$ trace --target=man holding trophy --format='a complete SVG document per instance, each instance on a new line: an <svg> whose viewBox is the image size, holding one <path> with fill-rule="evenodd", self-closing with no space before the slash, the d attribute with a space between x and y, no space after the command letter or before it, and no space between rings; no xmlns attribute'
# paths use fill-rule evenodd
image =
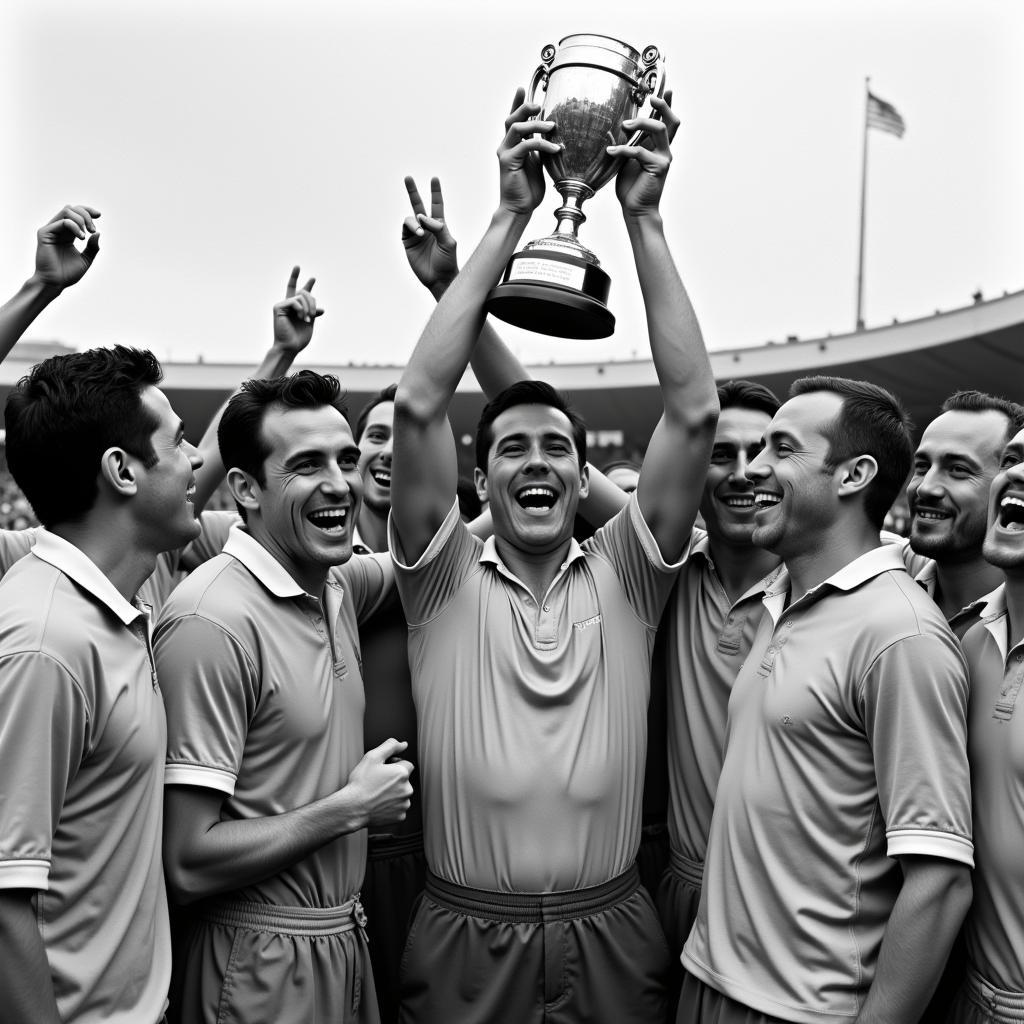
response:
<svg viewBox="0 0 1024 1024"><path fill-rule="evenodd" d="M473 538L458 516L456 450L446 411L479 337L487 301L545 191L541 166L577 143L552 120L532 120L541 110L518 92L499 151L500 203L477 250L440 301L402 376L395 402L391 547L409 626L409 654L418 719L428 881L415 917L403 966L402 1019L408 1022L639 1022L664 1017L669 954L652 906L633 865L639 842L650 660L656 628L690 535L718 415L716 389L696 318L670 255L659 207L678 121L666 101L652 95L653 117L629 117L599 138L598 151L618 167L617 188L646 306L652 352L662 389L665 410L650 443L637 492L620 514L581 547L571 536L575 511L588 490L585 427L555 390L539 382L518 382L487 404L478 427L476 483L493 516L494 536L485 543Z"/></svg>

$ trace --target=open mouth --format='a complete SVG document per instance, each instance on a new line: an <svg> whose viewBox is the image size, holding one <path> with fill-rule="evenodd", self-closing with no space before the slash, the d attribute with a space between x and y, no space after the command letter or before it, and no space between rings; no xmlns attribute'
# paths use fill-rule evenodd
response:
<svg viewBox="0 0 1024 1024"><path fill-rule="evenodd" d="M196 486L194 481L186 490L185 498L187 502L192 503L194 500L196 490Z"/></svg>
<svg viewBox="0 0 1024 1024"><path fill-rule="evenodd" d="M370 476L379 487L389 489L391 484L391 473L389 469L380 468L371 470Z"/></svg>
<svg viewBox="0 0 1024 1024"><path fill-rule="evenodd" d="M557 497L553 488L545 485L533 485L520 490L515 496L518 503L524 510L539 512L547 511L554 507Z"/></svg>
<svg viewBox="0 0 1024 1024"><path fill-rule="evenodd" d="M326 533L337 534L343 532L347 521L348 508L326 508L314 511L308 514L306 518L310 523Z"/></svg>
<svg viewBox="0 0 1024 1024"><path fill-rule="evenodd" d="M767 509L775 506L781 502L781 495L773 492L760 491L756 491L753 496L753 503L755 508L759 511Z"/></svg>
<svg viewBox="0 0 1024 1024"><path fill-rule="evenodd" d="M1024 532L1024 499L1010 495L1005 495L999 503L998 523L1000 527L1009 532Z"/></svg>
<svg viewBox="0 0 1024 1024"><path fill-rule="evenodd" d="M946 520L952 518L952 513L941 509L915 506L913 514L915 519L925 522L937 522Z"/></svg>
<svg viewBox="0 0 1024 1024"><path fill-rule="evenodd" d="M737 494L725 495L720 499L723 504L730 509L744 511L753 509L755 506L755 497L753 493L746 493L744 494Z"/></svg>

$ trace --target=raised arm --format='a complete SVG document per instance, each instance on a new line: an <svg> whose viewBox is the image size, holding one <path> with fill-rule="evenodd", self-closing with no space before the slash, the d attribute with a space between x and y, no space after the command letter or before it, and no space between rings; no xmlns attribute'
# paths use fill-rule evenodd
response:
<svg viewBox="0 0 1024 1024"><path fill-rule="evenodd" d="M0 308L0 362L4 359L30 325L47 306L68 287L80 280L91 266L99 250L99 235L94 222L101 215L97 209L82 205L68 205L61 210L37 232L37 243L34 272L13 297ZM86 242L80 251L75 244L76 240Z"/></svg>
<svg viewBox="0 0 1024 1024"><path fill-rule="evenodd" d="M608 153L626 158L616 180L616 193L622 208L645 305L652 355L661 388L664 411L650 441L640 477L637 495L641 510L665 558L672 561L680 555L690 535L708 465L719 409L715 383L697 319L668 248L659 206L671 159L670 143L680 122L671 109L670 97L651 99L660 119L644 118L623 122L627 130L645 129L649 146L609 146Z"/></svg>
<svg viewBox="0 0 1024 1024"><path fill-rule="evenodd" d="M301 267L294 266L287 282L285 298L273 306L273 340L261 363L250 376L254 379L271 379L286 374L299 354L308 346L312 338L316 319L324 313L311 293L316 279L311 277L300 291L297 286ZM230 395L216 412L198 445L204 463L196 473L196 487L194 503L197 513L202 510L224 478L226 470L221 460L216 431Z"/></svg>
<svg viewBox="0 0 1024 1024"><path fill-rule="evenodd" d="M457 243L445 218L444 201L440 181L435 177L431 179L431 209L429 217L413 177L406 177L405 182L413 212L403 223L402 239L410 269L438 302L458 275ZM489 319L485 317L471 359L471 366L485 396L491 399L517 381L528 379L532 376L503 341ZM589 466L589 494L580 501L579 513L594 525L601 526L626 504L629 496L593 466Z"/></svg>
<svg viewBox="0 0 1024 1024"><path fill-rule="evenodd" d="M392 515L408 561L419 559L455 501L457 482L456 448L446 413L458 383L468 365L485 319L484 302L489 291L497 282L545 189L538 152L558 153L560 146L534 134L551 131L553 123L527 120L540 111L537 105L524 104L521 89L505 126L507 132L498 150L500 173L500 201L481 242L466 265L443 294L415 348L400 381L395 404Z"/></svg>

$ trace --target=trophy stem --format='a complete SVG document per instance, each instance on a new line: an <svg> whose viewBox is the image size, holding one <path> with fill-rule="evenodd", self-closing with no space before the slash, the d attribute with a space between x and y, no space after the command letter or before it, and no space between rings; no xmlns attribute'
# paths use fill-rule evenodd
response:
<svg viewBox="0 0 1024 1024"><path fill-rule="evenodd" d="M562 196L563 205L554 212L557 219L556 235L569 236L576 241L579 227L587 219L581 208L583 202L594 194L592 189L583 182L571 181L560 181L557 186Z"/></svg>

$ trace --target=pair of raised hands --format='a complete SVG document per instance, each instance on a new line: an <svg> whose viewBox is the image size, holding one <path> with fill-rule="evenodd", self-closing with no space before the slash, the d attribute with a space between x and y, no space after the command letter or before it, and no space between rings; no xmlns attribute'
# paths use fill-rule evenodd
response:
<svg viewBox="0 0 1024 1024"><path fill-rule="evenodd" d="M636 118L622 122L626 131L644 130L643 140L634 146L616 145L606 147L609 155L625 158L616 177L616 194L627 217L657 210L672 157L670 147L681 121L671 108L672 92L667 90L664 98L652 97L651 102L658 117ZM511 112L505 123L506 134L498 150L502 207L515 214L530 215L543 198L545 185L540 155L560 152L561 146L544 137L555 129L555 122L532 120L540 111L540 105L524 102L525 91L518 89ZM410 266L419 281L438 297L458 274L457 244L445 220L443 195L438 177L431 178L431 199L429 215L413 177L404 178L413 213L403 221L402 240Z"/></svg>

